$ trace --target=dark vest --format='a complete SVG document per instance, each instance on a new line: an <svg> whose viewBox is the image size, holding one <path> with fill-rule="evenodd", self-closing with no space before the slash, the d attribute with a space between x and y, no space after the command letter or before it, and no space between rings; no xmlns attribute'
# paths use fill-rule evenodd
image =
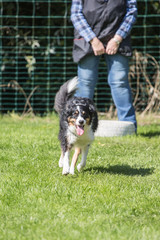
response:
<svg viewBox="0 0 160 240"><path fill-rule="evenodd" d="M85 18L95 34L101 40L104 45L105 47L107 43L107 42L114 36L120 25L121 24L126 13L126 0L82 0L83 6L83 13ZM76 29L74 31L73 58L74 62L79 62L81 59L90 54L94 54L91 46L90 43L86 42L84 38L81 37ZM130 36L129 36L123 40L119 47L118 52L126 56L131 56L132 52L131 47Z"/></svg>

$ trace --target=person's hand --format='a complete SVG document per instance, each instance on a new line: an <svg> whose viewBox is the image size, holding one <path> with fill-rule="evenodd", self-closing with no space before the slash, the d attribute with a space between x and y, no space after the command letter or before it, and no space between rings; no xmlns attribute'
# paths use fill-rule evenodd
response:
<svg viewBox="0 0 160 240"><path fill-rule="evenodd" d="M93 51L95 55L96 56L101 55L105 53L105 49L103 43L96 37L94 38L90 41Z"/></svg>
<svg viewBox="0 0 160 240"><path fill-rule="evenodd" d="M114 38L111 39L107 44L106 49L106 53L109 55L113 55L117 53L119 46L120 42L121 44L122 38L120 36L116 35L115 34Z"/></svg>

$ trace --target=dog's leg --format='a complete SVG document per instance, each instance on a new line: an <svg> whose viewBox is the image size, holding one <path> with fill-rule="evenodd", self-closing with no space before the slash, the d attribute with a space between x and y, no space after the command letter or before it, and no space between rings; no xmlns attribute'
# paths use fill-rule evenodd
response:
<svg viewBox="0 0 160 240"><path fill-rule="evenodd" d="M77 169L79 172L85 167L86 163L86 161L89 149L90 145L88 145L83 149L82 150L82 159L80 163L78 164Z"/></svg>
<svg viewBox="0 0 160 240"><path fill-rule="evenodd" d="M65 175L69 174L70 169L69 164L69 159L70 151L68 150L64 153L63 164L63 169L62 174Z"/></svg>
<svg viewBox="0 0 160 240"><path fill-rule="evenodd" d="M59 161L59 167L62 168L63 166L63 160L64 156L63 151L61 151L61 155Z"/></svg>
<svg viewBox="0 0 160 240"><path fill-rule="evenodd" d="M74 175L72 174L74 174L74 169L76 165L78 159L79 153L80 155L81 149L79 148L75 148L75 150L72 160L70 170L70 174Z"/></svg>

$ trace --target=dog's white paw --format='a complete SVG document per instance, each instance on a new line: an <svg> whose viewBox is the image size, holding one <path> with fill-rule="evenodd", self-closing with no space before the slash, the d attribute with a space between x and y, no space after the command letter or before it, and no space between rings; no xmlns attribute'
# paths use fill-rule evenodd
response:
<svg viewBox="0 0 160 240"><path fill-rule="evenodd" d="M70 170L70 174L73 175L74 175L74 168L71 167Z"/></svg>
<svg viewBox="0 0 160 240"><path fill-rule="evenodd" d="M68 167L63 167L62 175L63 174L64 175L68 175L70 172L70 168Z"/></svg>
<svg viewBox="0 0 160 240"><path fill-rule="evenodd" d="M83 167L80 163L77 165L77 169L79 172L82 171Z"/></svg>

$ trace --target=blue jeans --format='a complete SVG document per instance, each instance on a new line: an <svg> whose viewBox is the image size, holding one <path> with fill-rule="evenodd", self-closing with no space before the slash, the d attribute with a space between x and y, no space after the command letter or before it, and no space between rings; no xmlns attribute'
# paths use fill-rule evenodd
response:
<svg viewBox="0 0 160 240"><path fill-rule="evenodd" d="M109 55L105 54L104 56L108 69L108 83L111 89L111 93L115 104L117 109L118 119L121 121L130 121L134 123L137 129L137 126L135 112L132 102L131 90L129 85L128 76L129 66L128 61L129 63L128 57L122 56L121 54ZM78 65L78 78L79 82L78 89L76 93L76 97L84 97L88 98L93 99L94 94L94 90L98 79L98 71L100 56L90 55L81 60Z"/></svg>

